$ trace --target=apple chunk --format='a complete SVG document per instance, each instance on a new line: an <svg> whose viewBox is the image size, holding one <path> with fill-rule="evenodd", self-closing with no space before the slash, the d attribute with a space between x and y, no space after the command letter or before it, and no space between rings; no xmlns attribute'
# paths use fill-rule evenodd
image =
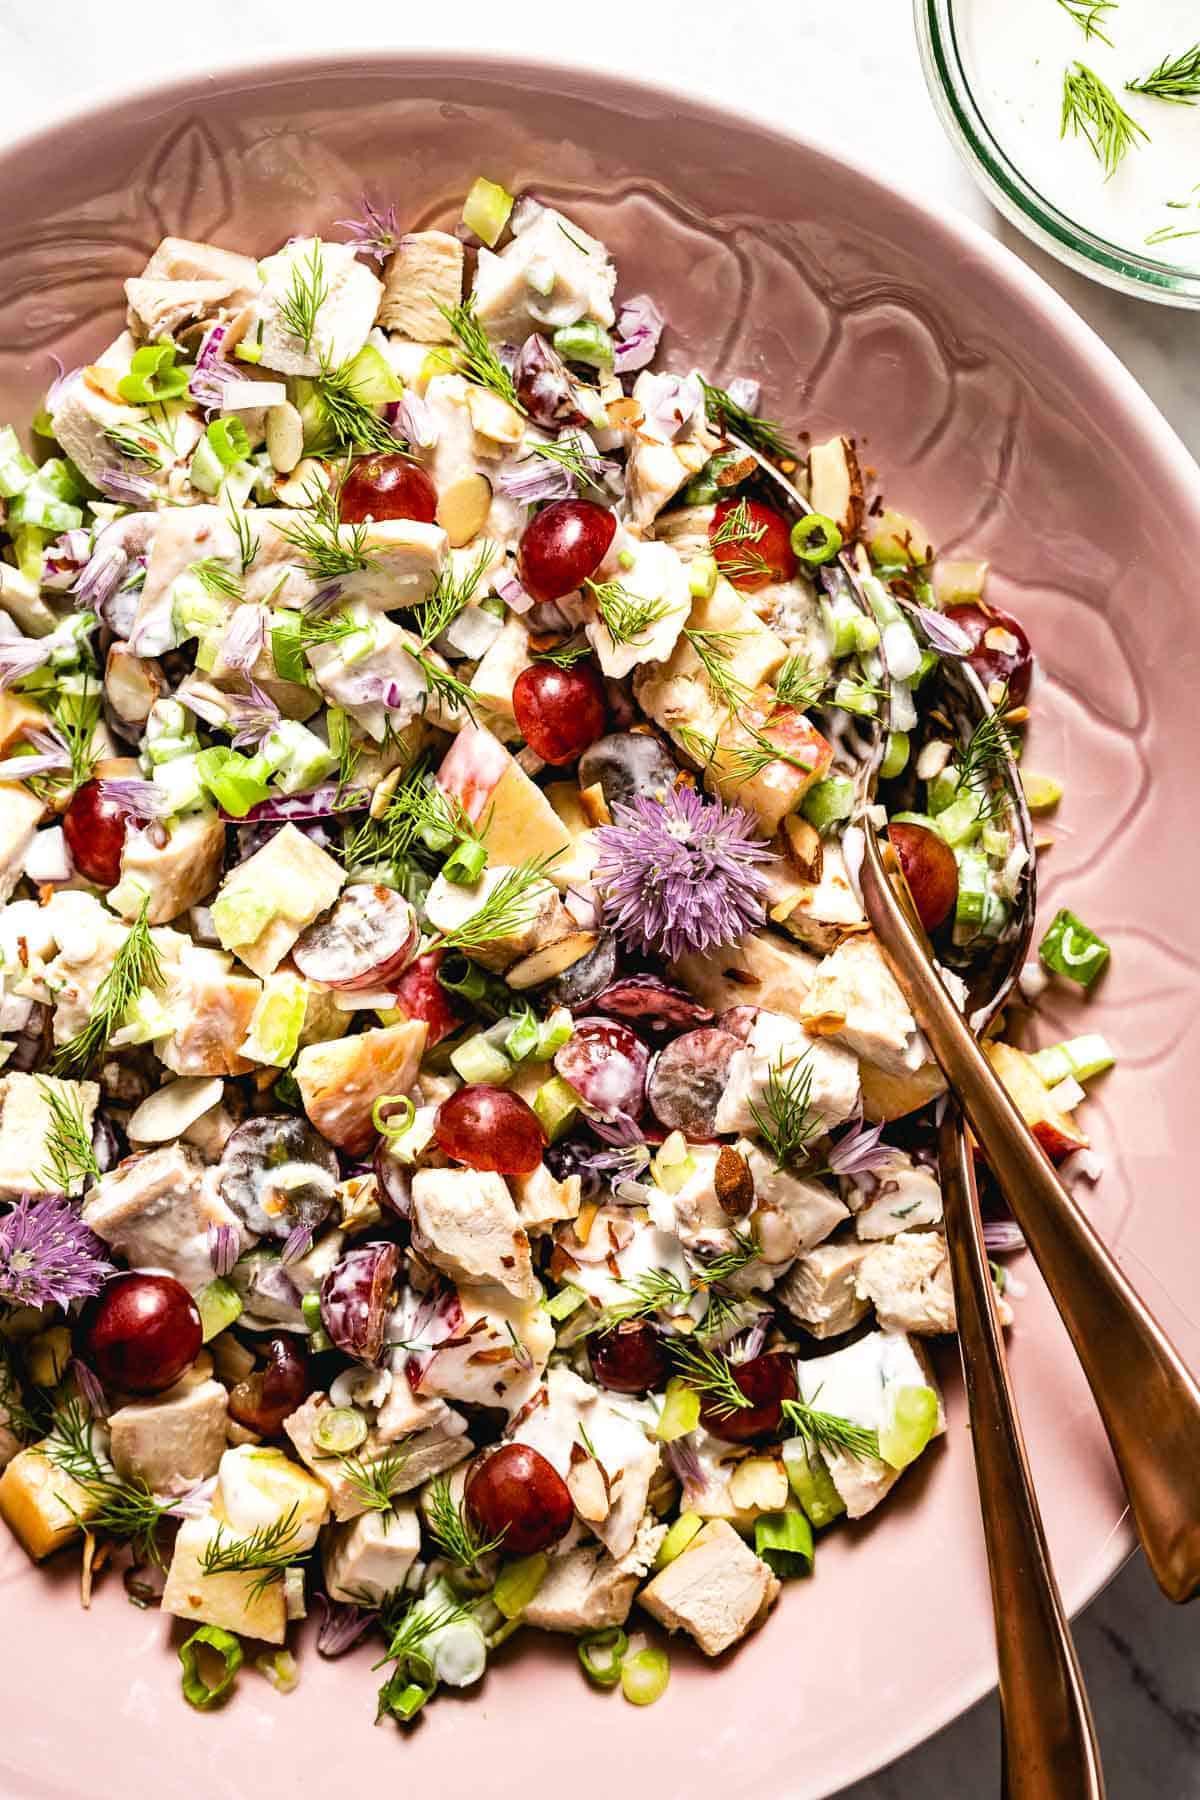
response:
<svg viewBox="0 0 1200 1800"><path fill-rule="evenodd" d="M492 864L515 866L527 859L553 855L561 858L571 845L571 835L544 794L497 739L483 727L467 726L460 731L438 770L437 781L444 792L457 800L473 823L479 824ZM552 864L547 873L556 880Z"/></svg>
<svg viewBox="0 0 1200 1800"><path fill-rule="evenodd" d="M1029 1055L1016 1047L993 1040L985 1046L988 1059L1036 1139L1054 1163L1060 1163L1070 1154L1087 1146L1088 1140L1071 1116L1053 1106L1048 1090Z"/></svg>
<svg viewBox="0 0 1200 1800"><path fill-rule="evenodd" d="M721 727L705 783L729 803L743 805L755 814L767 835L773 835L784 817L795 810L809 789L827 773L832 759L832 747L798 708L777 703L768 690L760 690L759 694ZM756 768L764 748L778 750L780 755Z"/></svg>

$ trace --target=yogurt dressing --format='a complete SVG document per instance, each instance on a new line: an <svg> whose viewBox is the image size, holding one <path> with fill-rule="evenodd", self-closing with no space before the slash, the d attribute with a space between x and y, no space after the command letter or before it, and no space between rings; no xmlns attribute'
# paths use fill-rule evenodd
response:
<svg viewBox="0 0 1200 1800"><path fill-rule="evenodd" d="M970 87L997 141L1028 182L1069 218L1125 250L1187 268L1200 268L1200 104L1184 105L1125 91L1124 82L1143 78L1165 58L1181 55L1200 39L1197 0L1127 0L1097 20L1113 45L1089 38L1056 0L957 0L955 19ZM1102 166L1083 136L1060 136L1064 71L1079 60L1107 84L1129 115L1149 133L1149 142L1137 139L1107 183ZM1198 233L1148 244L1146 239L1163 230Z"/></svg>

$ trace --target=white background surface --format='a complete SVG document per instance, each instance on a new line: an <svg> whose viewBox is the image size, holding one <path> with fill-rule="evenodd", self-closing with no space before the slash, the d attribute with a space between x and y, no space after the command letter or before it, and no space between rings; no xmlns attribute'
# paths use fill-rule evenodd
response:
<svg viewBox="0 0 1200 1800"><path fill-rule="evenodd" d="M1108 340L1196 454L1200 454L1200 318L1117 296L1058 269L993 214L944 138L925 93L907 0L641 0L635 6L548 5L542 0L487 6L475 0L425 7L398 0L359 0L353 8L320 0L215 0L173 9L153 0L0 0L0 144L51 123L81 107L199 69L247 64L269 57L370 48L488 48L592 65L667 83L845 146L929 204L968 212L1039 268ZM1170 1610L1139 1563L1131 1564L1081 1621L1077 1632L1099 1724L1111 1800L1185 1800L1200 1795L1200 1617ZM994 1702L986 1702L921 1749L842 1798L855 1800L983 1800L999 1792L997 1717Z"/></svg>

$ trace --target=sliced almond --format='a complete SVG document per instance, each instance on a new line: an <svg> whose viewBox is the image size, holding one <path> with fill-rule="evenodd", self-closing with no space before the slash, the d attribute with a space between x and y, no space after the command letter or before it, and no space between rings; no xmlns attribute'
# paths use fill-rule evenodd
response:
<svg viewBox="0 0 1200 1800"><path fill-rule="evenodd" d="M121 370L99 365L91 365L84 368L82 375L84 384L93 392L120 405L130 405L119 393L118 383L124 378Z"/></svg>
<svg viewBox="0 0 1200 1800"><path fill-rule="evenodd" d="M266 447L273 467L279 473L288 474L295 470L303 455L304 431L302 418L297 408L289 402L269 408L266 417Z"/></svg>
<svg viewBox="0 0 1200 1800"><path fill-rule="evenodd" d="M590 824L595 826L612 824L612 817L605 798L602 785L598 782L580 791L582 806Z"/></svg>
<svg viewBox="0 0 1200 1800"><path fill-rule="evenodd" d="M165 683L157 663L135 656L124 642L116 641L109 647L105 673L105 694L119 717L127 723L140 725L146 721L155 702L165 692Z"/></svg>
<svg viewBox="0 0 1200 1800"><path fill-rule="evenodd" d="M375 787L368 811L369 817L375 820L381 819L386 812L403 772L401 767L397 766L386 775Z"/></svg>
<svg viewBox="0 0 1200 1800"><path fill-rule="evenodd" d="M534 988L558 976L594 950L598 942L598 933L578 930L534 951L514 964L505 974L506 983L516 991Z"/></svg>
<svg viewBox="0 0 1200 1800"><path fill-rule="evenodd" d="M846 541L858 535L862 526L864 506L862 477L853 445L846 437L837 437L824 444L814 445L809 453L808 466L810 495L814 510L834 520Z"/></svg>
<svg viewBox="0 0 1200 1800"><path fill-rule="evenodd" d="M797 814L792 814L785 818L782 829L788 856L803 880L814 885L820 882L823 869L823 850L820 835L811 823Z"/></svg>
<svg viewBox="0 0 1200 1800"><path fill-rule="evenodd" d="M729 1483L730 1500L739 1511L770 1512L783 1510L787 1503L789 1488L785 1466L780 1459L763 1456L752 1456L739 1463L730 1476Z"/></svg>
<svg viewBox="0 0 1200 1800"><path fill-rule="evenodd" d="M273 485L274 494L281 504L288 508L299 509L311 507L314 488L321 491L329 491L333 485L326 465L317 459L309 457L299 462L290 474L280 477Z"/></svg>
<svg viewBox="0 0 1200 1800"><path fill-rule="evenodd" d="M729 1145L723 1145L720 1149L714 1173L714 1191L723 1211L732 1216L740 1216L748 1212L754 1203L755 1193L753 1178L747 1160Z"/></svg>
<svg viewBox="0 0 1200 1800"><path fill-rule="evenodd" d="M641 404L631 397L621 397L605 402L610 427L628 427L635 428L643 422L644 414Z"/></svg>
<svg viewBox="0 0 1200 1800"><path fill-rule="evenodd" d="M436 522L446 532L450 547L459 548L471 542L485 524L491 507L492 491L490 482L482 474L475 473L462 476L451 482L441 491L436 512Z"/></svg>
<svg viewBox="0 0 1200 1800"><path fill-rule="evenodd" d="M609 1515L611 1503L607 1477L600 1463L579 1444L573 1444L571 1452L571 1465L566 1478L566 1483L577 1513L587 1522L593 1524L603 1522Z"/></svg>
<svg viewBox="0 0 1200 1800"><path fill-rule="evenodd" d="M140 1104L127 1122L127 1134L132 1142L148 1144L173 1141L222 1099L224 1082L218 1077L184 1077L165 1084Z"/></svg>
<svg viewBox="0 0 1200 1800"><path fill-rule="evenodd" d="M812 1015L803 1019L803 1028L810 1037L834 1036L844 1029L847 1017L841 1013L831 1011Z"/></svg>
<svg viewBox="0 0 1200 1800"><path fill-rule="evenodd" d="M499 395L481 387L469 386L467 393L467 404L473 428L478 435L493 444L514 446L520 443L524 432L524 421L519 413Z"/></svg>

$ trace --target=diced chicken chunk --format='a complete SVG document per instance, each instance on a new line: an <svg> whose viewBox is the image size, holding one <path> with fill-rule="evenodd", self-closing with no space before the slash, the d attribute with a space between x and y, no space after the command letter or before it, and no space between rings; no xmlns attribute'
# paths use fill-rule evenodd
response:
<svg viewBox="0 0 1200 1800"><path fill-rule="evenodd" d="M262 285L255 304L256 319L246 336L261 343L261 366L289 375L315 377L324 366L339 368L361 351L373 326L384 285L356 256L352 245L298 237L261 264ZM304 339L290 328L287 303L299 293L319 301L311 307L311 330Z"/></svg>
<svg viewBox="0 0 1200 1800"><path fill-rule="evenodd" d="M45 813L44 803L21 783L0 782L0 903L8 899L24 872L25 861L37 827Z"/></svg>
<svg viewBox="0 0 1200 1800"><path fill-rule="evenodd" d="M907 1337L899 1333L878 1330L827 1356L796 1364L801 1399L828 1413L877 1432L890 1418L895 1392L908 1386L937 1388L927 1366ZM831 1449L824 1452L829 1474L851 1520L862 1516L880 1503L899 1477L899 1472L880 1459ZM937 1436L945 1430L945 1419L939 1394Z"/></svg>
<svg viewBox="0 0 1200 1800"><path fill-rule="evenodd" d="M412 1204L415 1237L425 1255L462 1285L497 1283L517 1297L532 1297L539 1289L532 1268L529 1241L506 1183L499 1174L462 1169L419 1169L412 1178Z"/></svg>
<svg viewBox="0 0 1200 1800"><path fill-rule="evenodd" d="M452 335L441 307L452 309L461 302L465 248L453 234L432 230L403 235L385 268L383 293L378 315L381 326L422 343L448 343Z"/></svg>
<svg viewBox="0 0 1200 1800"><path fill-rule="evenodd" d="M181 1076L232 1076L247 1073L253 1065L238 1052L261 994L261 983L252 977L232 972L231 959L224 953L188 944L181 953L177 967L169 977L164 1003L176 1026L172 1035L160 1041L158 1053L166 1068Z"/></svg>
<svg viewBox="0 0 1200 1800"><path fill-rule="evenodd" d="M869 1306L856 1289L857 1273L870 1247L850 1239L820 1245L799 1256L775 1290L776 1297L787 1310L812 1336L822 1339L848 1332L866 1316Z"/></svg>
<svg viewBox="0 0 1200 1800"><path fill-rule="evenodd" d="M821 962L803 1005L803 1023L813 1035L845 1045L861 1059L895 1075L903 1074L929 1060L928 1052L918 1034L914 1018L873 934L861 933L847 939Z"/></svg>
<svg viewBox="0 0 1200 1800"><path fill-rule="evenodd" d="M420 1550L420 1524L416 1506L400 1506L385 1514L373 1509L346 1523L336 1523L326 1527L321 1545L327 1592L332 1600L359 1605L378 1605L387 1594L401 1587Z"/></svg>
<svg viewBox="0 0 1200 1800"><path fill-rule="evenodd" d="M373 1431L354 1454L366 1470L382 1478L386 1473L388 1492L393 1495L412 1491L431 1477L462 1462L473 1450L464 1418L449 1407L438 1427L417 1432L399 1448L386 1443ZM320 1413L329 1403L326 1394L316 1392L284 1422L284 1429L300 1455L326 1490L334 1518L339 1522L354 1519L370 1509L368 1499L363 1495L361 1482L356 1483L340 1461L322 1452L313 1435Z"/></svg>
<svg viewBox="0 0 1200 1800"><path fill-rule="evenodd" d="M832 760L832 747L806 716L795 707L777 702L772 689L762 688L733 716L726 716L718 732L715 752L705 771L705 785L728 802L739 804L753 811L766 835L772 835L786 815L794 811L810 788L826 775ZM761 754L764 743L781 753L773 760L750 772L744 758Z"/></svg>
<svg viewBox="0 0 1200 1800"><path fill-rule="evenodd" d="M89 1141L99 1096L97 1082L67 1080L15 1072L0 1077L0 1198L14 1201L26 1192L44 1187L59 1188L49 1149L53 1120L47 1091L80 1116ZM83 1175L77 1175L68 1183L68 1193L78 1194L83 1186Z"/></svg>
<svg viewBox="0 0 1200 1800"><path fill-rule="evenodd" d="M55 1005L54 1034L55 1044L64 1044L87 1023L94 998L129 930L94 895L66 890L57 893L51 905L43 909L40 922L48 928L54 954L46 959L44 970L45 996ZM163 934L154 933L157 947Z"/></svg>
<svg viewBox="0 0 1200 1800"><path fill-rule="evenodd" d="M846 1182L847 1200L855 1214L856 1235L863 1240L880 1240L941 1223L943 1214L941 1190L936 1174L929 1168L915 1164L905 1152L897 1150L886 1166L875 1170L862 1186Z"/></svg>
<svg viewBox="0 0 1200 1800"><path fill-rule="evenodd" d="M430 1352L410 1358L408 1366L418 1393L504 1409L510 1416L518 1412L536 1392L555 1342L553 1322L538 1299L517 1299L503 1286L468 1286L459 1290L460 1319L453 1333Z"/></svg>
<svg viewBox="0 0 1200 1800"><path fill-rule="evenodd" d="M148 920L153 925L167 923L206 898L218 886L222 873L226 834L225 826L219 817L193 814L175 820L166 844L158 847L144 829L127 830L121 857L121 881L111 896L112 903L130 923L137 917L144 898L149 897Z"/></svg>
<svg viewBox="0 0 1200 1800"><path fill-rule="evenodd" d="M571 1220L579 1215L581 1184L579 1175L570 1175L561 1180L555 1177L544 1163L540 1163L530 1174L512 1176L509 1181L521 1224L530 1232L543 1231L559 1223Z"/></svg>
<svg viewBox="0 0 1200 1800"><path fill-rule="evenodd" d="M283 1644L287 1625L285 1592L282 1581L271 1582L255 1593L253 1575L230 1572L206 1573L204 1559L215 1539L228 1544L230 1533L210 1512L197 1519L185 1520L177 1534L161 1602L161 1612L196 1625L205 1623L274 1644Z"/></svg>
<svg viewBox="0 0 1200 1800"><path fill-rule="evenodd" d="M223 1201L214 1183L205 1180L203 1165L191 1150L179 1143L128 1158L101 1177L88 1195L82 1212L86 1223L134 1268L160 1268L173 1274L194 1294L213 1278L208 1248L209 1226L239 1227L239 1221Z"/></svg>
<svg viewBox="0 0 1200 1800"><path fill-rule="evenodd" d="M124 402L117 393L117 381L129 372L135 345L133 338L126 332L102 353L91 366L75 371L57 389L51 414L54 438L90 484L103 488L105 471L118 470L124 475L145 477L146 465L119 453L108 434L114 430L131 431L144 416L143 409Z"/></svg>
<svg viewBox="0 0 1200 1800"><path fill-rule="evenodd" d="M626 677L638 665L664 662L671 654L689 617L692 603L685 566L669 544L647 541L634 546L630 539L633 566L619 572L619 586L623 594L608 602L609 614L605 618L599 601L595 601L585 632L594 649L604 675L618 679ZM631 631L625 621L647 615L645 624Z"/></svg>
<svg viewBox="0 0 1200 1800"><path fill-rule="evenodd" d="M754 1188L756 1215L762 1215L757 1233L766 1260L777 1264L816 1247L849 1217L846 1208L837 1195L819 1181L800 1178L786 1169L778 1169L775 1159L749 1140L740 1140L735 1149L746 1159Z"/></svg>
<svg viewBox="0 0 1200 1800"><path fill-rule="evenodd" d="M718 1013L734 1007L757 1006L798 1019L818 964L817 959L767 931L748 934L739 944L704 954L689 952L672 964L672 973L694 996Z"/></svg>
<svg viewBox="0 0 1200 1800"><path fill-rule="evenodd" d="M361 554L367 565L342 577L342 596L344 603L358 602L375 612L386 612L413 607L427 599L443 566L448 548L447 532L438 524L408 519L387 519L368 524L363 534Z"/></svg>
<svg viewBox="0 0 1200 1800"><path fill-rule="evenodd" d="M524 1623L539 1629L577 1634L625 1624L639 1581L650 1566L667 1529L646 1518L632 1550L618 1561L596 1541L567 1542L550 1556L544 1580L524 1613Z"/></svg>
<svg viewBox="0 0 1200 1800"><path fill-rule="evenodd" d="M155 1494L178 1494L217 1472L226 1444L228 1393L218 1380L185 1378L161 1395L127 1403L110 1415L111 1444L110 1455L118 1474L126 1480L143 1481Z"/></svg>
<svg viewBox="0 0 1200 1800"><path fill-rule="evenodd" d="M300 1051L295 1064L295 1077L309 1119L325 1137L352 1156L367 1153L376 1136L371 1116L375 1101L385 1094L406 1093L414 1084L426 1040L426 1023L415 1020L309 1045Z"/></svg>
<svg viewBox="0 0 1200 1800"><path fill-rule="evenodd" d="M707 1656L718 1656L763 1622L781 1587L771 1570L745 1544L728 1521L714 1519L704 1526L680 1556L667 1565L641 1592L638 1602L669 1631L685 1630Z"/></svg>
<svg viewBox="0 0 1200 1800"><path fill-rule="evenodd" d="M505 621L503 628L479 662L470 684L489 714L500 715L507 736L516 732L512 695L517 678L531 665L528 631L520 617L511 613Z"/></svg>
<svg viewBox="0 0 1200 1800"><path fill-rule="evenodd" d="M617 275L603 244L552 208L545 208L498 254L486 248L480 249L473 291L479 321L493 341L519 341L544 326L559 328L589 317L607 328L614 322L613 297Z"/></svg>
<svg viewBox="0 0 1200 1800"><path fill-rule="evenodd" d="M888 1242L871 1245L857 1272L856 1284L859 1295L873 1304L882 1329L922 1336L951 1333L956 1329L954 1299L945 1238L938 1232L905 1232ZM1003 1326L1012 1324L1012 1310L1003 1296L997 1296L998 1315Z"/></svg>
<svg viewBox="0 0 1200 1800"><path fill-rule="evenodd" d="M304 928L335 902L343 882L343 872L334 859L290 823L285 825L261 848L230 872L222 885L213 907L214 921L221 943L261 977L272 973L294 945ZM235 1041L246 1035L244 1027Z"/></svg>
<svg viewBox="0 0 1200 1800"><path fill-rule="evenodd" d="M821 874L815 882L803 879L785 857L766 867L767 892L766 903L770 918L808 948L821 955L828 954L848 932L860 930L866 917L847 873L838 841L831 839L821 845Z"/></svg>
<svg viewBox="0 0 1200 1800"><path fill-rule="evenodd" d="M221 282L240 299L248 298L257 291L259 283L256 263L252 257L204 242L169 236L161 241L141 273L141 279L157 279L181 282L208 281Z"/></svg>
<svg viewBox="0 0 1200 1800"><path fill-rule="evenodd" d="M648 1439L635 1404L608 1397L563 1366L548 1370L545 1405L533 1405L512 1434L516 1441L529 1444L547 1458L566 1480L572 1469L574 1445L583 1447L582 1426L608 1479L609 1510L603 1519L587 1521L612 1555L620 1560L632 1549L645 1511L650 1483L659 1465L659 1447Z"/></svg>
<svg viewBox="0 0 1200 1800"><path fill-rule="evenodd" d="M757 1128L753 1110L766 1111L771 1082L789 1084L798 1092L802 1082L807 1090L806 1108L809 1122L825 1131L851 1117L859 1100L858 1066L853 1055L838 1045L809 1037L792 1018L764 1009L753 1023L748 1042L730 1060L726 1088L719 1103L715 1123L718 1134L739 1130L751 1135Z"/></svg>
<svg viewBox="0 0 1200 1800"><path fill-rule="evenodd" d="M536 949L571 934L576 928L549 880L539 879L531 883L512 910L514 928L485 942L472 952L474 960L500 973ZM478 880L470 885L452 883L440 874L431 886L425 905L427 923L439 933L452 933L461 929L483 909L502 883L511 882L512 869L490 863Z"/></svg>
<svg viewBox="0 0 1200 1800"><path fill-rule="evenodd" d="M376 743L383 743L392 733L409 728L432 707L426 678L416 658L418 642L414 635L380 614L369 614L363 606L356 610L364 629L362 637L312 645L307 653L318 687L327 701L345 708Z"/></svg>

